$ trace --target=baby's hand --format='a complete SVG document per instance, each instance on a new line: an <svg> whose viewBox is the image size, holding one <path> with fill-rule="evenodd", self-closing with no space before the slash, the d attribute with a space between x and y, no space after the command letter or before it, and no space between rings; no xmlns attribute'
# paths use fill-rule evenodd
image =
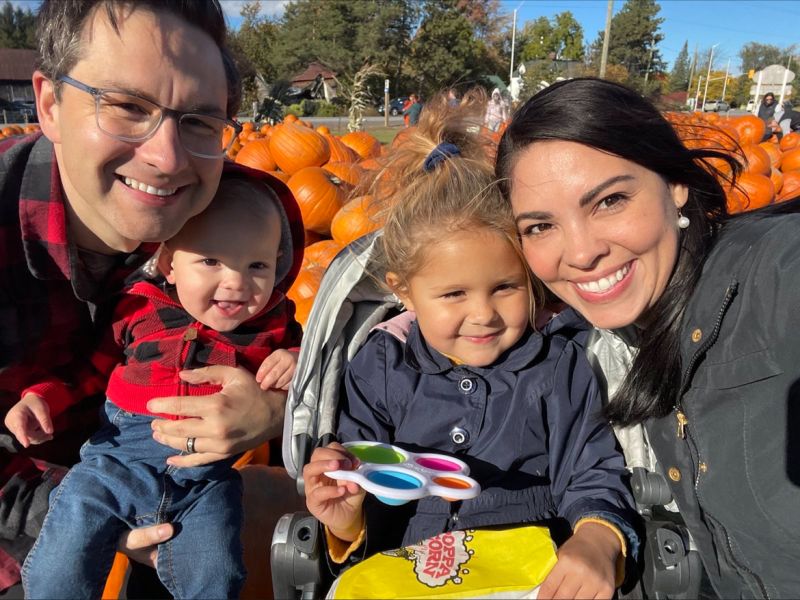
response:
<svg viewBox="0 0 800 600"><path fill-rule="evenodd" d="M541 586L537 597L541 600L555 598L612 598L615 591L616 564L622 551L619 539L611 529L601 524L588 522L581 525L569 540L562 545L558 552L558 561Z"/></svg>
<svg viewBox="0 0 800 600"><path fill-rule="evenodd" d="M333 535L345 541L352 541L357 538L363 524L363 503L366 492L356 484L348 481L337 481L326 476L324 472L336 470L351 470L357 467L358 463L357 459L347 452L343 446L337 443L333 443L324 448L319 448L314 451L309 462L303 470L307 508L318 520L327 526Z"/></svg>
<svg viewBox="0 0 800 600"><path fill-rule="evenodd" d="M9 431L14 434L18 442L24 447L43 443L52 439L54 430L49 407L41 397L32 393L28 393L7 412L4 422Z"/></svg>
<svg viewBox="0 0 800 600"><path fill-rule="evenodd" d="M276 389L287 390L294 374L297 362L298 352L281 349L277 349L267 356L259 368L256 374L256 380L263 391L272 388Z"/></svg>

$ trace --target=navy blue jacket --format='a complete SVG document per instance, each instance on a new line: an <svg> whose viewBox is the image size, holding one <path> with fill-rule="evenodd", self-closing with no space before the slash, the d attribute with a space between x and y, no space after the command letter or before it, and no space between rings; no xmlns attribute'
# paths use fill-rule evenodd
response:
<svg viewBox="0 0 800 600"><path fill-rule="evenodd" d="M392 443L412 451L433 451L449 453L470 464L470 475L482 485L482 493L476 499L450 503L434 496L399 507L389 508L371 501L366 504L369 552L411 544L449 530L537 522L562 516L573 526L581 517L598 516L617 525L629 539L629 549L635 554L638 541L632 528L632 499L625 481L624 459L616 447L612 430L600 417L601 401L597 380L576 338L583 337L587 324L570 308L550 321L541 333L531 331L489 367L458 366L426 344L415 321L405 344L382 329L373 333L348 366L345 379L347 397L341 406L338 429L340 441L374 440ZM395 538L376 540L376 528L381 536ZM389 533L402 533L402 540Z"/></svg>

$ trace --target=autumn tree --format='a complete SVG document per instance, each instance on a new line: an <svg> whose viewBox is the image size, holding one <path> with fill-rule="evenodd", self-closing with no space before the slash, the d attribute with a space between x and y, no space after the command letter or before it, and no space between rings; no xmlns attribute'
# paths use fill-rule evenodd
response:
<svg viewBox="0 0 800 600"><path fill-rule="evenodd" d="M522 33L522 45L521 54L522 60L539 60L551 58L557 58L569 60L582 60L584 56L583 30L570 11L566 11L556 15L552 21L542 16L531 22L526 23Z"/></svg>
<svg viewBox="0 0 800 600"><path fill-rule="evenodd" d="M788 57L796 52L796 46L794 45L784 48L773 45L754 42L750 42L741 47L739 55L741 62L741 72L746 73L752 69L757 71L773 64L777 64L786 65Z"/></svg>
<svg viewBox="0 0 800 600"><path fill-rule="evenodd" d="M241 9L242 22L238 30L229 32L229 46L242 76L243 94L243 106L247 107L251 101L257 100L257 91L256 78L260 77L267 81L272 81L276 75L276 70L273 60L273 49L277 26L275 22L261 15L261 3L257 0L250 2L246 2Z"/></svg>

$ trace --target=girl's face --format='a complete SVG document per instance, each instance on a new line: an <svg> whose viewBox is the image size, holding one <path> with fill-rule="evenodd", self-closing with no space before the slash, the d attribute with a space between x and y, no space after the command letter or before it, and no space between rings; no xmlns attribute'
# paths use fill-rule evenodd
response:
<svg viewBox="0 0 800 600"><path fill-rule="evenodd" d="M529 325L530 301L526 267L509 240L496 233L484 229L470 232L464 231L448 235L427 249L424 267L410 277L405 288L395 273L387 273L387 281L408 309L415 311L419 327L427 343L437 351L470 366L488 366L519 340Z"/></svg>
<svg viewBox="0 0 800 600"><path fill-rule="evenodd" d="M563 141L547 141L534 143L521 154L511 173L511 202L526 259L534 274L557 295L598 328L616 328L642 322L645 314L657 301L666 287L677 259L679 240L677 223L678 211L687 201L688 190L684 186L667 184L659 175L637 164L578 143Z"/></svg>

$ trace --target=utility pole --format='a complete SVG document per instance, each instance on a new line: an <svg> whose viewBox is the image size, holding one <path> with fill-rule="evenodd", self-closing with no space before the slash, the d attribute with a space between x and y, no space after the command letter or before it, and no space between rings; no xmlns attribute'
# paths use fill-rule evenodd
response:
<svg viewBox="0 0 800 600"><path fill-rule="evenodd" d="M720 44L716 44L712 46L710 51L708 68L707 73L705 87L703 97L703 105L705 104L707 95L708 87L713 60L713 55L715 47Z"/></svg>
<svg viewBox="0 0 800 600"><path fill-rule="evenodd" d="M611 23L613 12L613 0L608 0L606 20L604 38L601 57L601 61L599 77L604 79L606 71L610 38Z"/></svg>
<svg viewBox="0 0 800 600"><path fill-rule="evenodd" d="M784 73L780 96L779 103L782 107L784 101L786 86L788 78L789 69L791 64L792 56L790 52L787 63L786 70Z"/></svg>
<svg viewBox="0 0 800 600"><path fill-rule="evenodd" d="M655 40L654 38L655 34L652 35L650 49L649 53L647 66L644 79L642 94L644 96L646 96L647 86L649 77L649 73L651 65L654 49Z"/></svg>
<svg viewBox="0 0 800 600"><path fill-rule="evenodd" d="M516 21L517 11L516 7L513 11L512 29L511 52L511 56L509 76L509 87L511 86L511 82L513 77L514 65L515 43Z"/></svg>
<svg viewBox="0 0 800 600"><path fill-rule="evenodd" d="M722 96L721 98L724 102L726 93L728 76L730 64L730 59L728 59L723 87Z"/></svg>
<svg viewBox="0 0 800 600"><path fill-rule="evenodd" d="M688 80L687 91L687 96L690 92L693 78L697 62L697 42L695 48L695 49L690 67L690 72Z"/></svg>

